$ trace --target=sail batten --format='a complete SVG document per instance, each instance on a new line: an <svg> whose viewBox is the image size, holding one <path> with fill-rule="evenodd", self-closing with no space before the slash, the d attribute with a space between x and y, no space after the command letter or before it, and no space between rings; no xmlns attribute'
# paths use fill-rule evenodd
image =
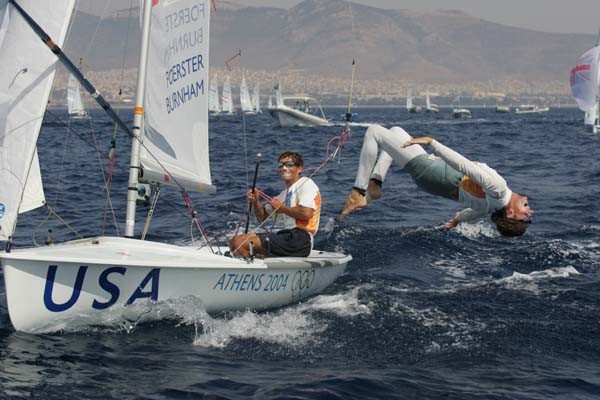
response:
<svg viewBox="0 0 600 400"><path fill-rule="evenodd" d="M36 149L36 144L53 82L58 61L56 57L39 38L21 14L12 10L7 23L4 39L0 51L0 57L3 61L0 65L0 188L0 240L7 240L13 235L18 213L33 209L43 205L44 197ZM58 0L50 2L41 2L34 0L20 0L18 4L24 10L61 46L65 39L76 0ZM4 13L8 5L8 1L2 0L0 6Z"/></svg>

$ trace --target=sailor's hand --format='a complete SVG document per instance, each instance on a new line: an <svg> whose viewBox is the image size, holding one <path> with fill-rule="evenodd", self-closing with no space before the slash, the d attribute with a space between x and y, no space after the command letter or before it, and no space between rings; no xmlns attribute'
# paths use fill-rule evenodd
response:
<svg viewBox="0 0 600 400"><path fill-rule="evenodd" d="M269 202L269 203L273 210L281 211L283 204L279 199L275 198Z"/></svg>
<svg viewBox="0 0 600 400"><path fill-rule="evenodd" d="M444 227L448 229L451 229L456 227L457 225L458 227L459 222L457 219L457 218L460 213L461 212L457 212L454 216L453 218L452 218L444 224Z"/></svg>
<svg viewBox="0 0 600 400"><path fill-rule="evenodd" d="M254 203L258 202L259 198L259 197L256 191L254 190L249 190L246 195L247 200L250 202Z"/></svg>
<svg viewBox="0 0 600 400"><path fill-rule="evenodd" d="M411 145L417 144L424 145L429 145L431 144L433 140L431 137L426 136L424 137L417 137L405 142L405 143L400 147L405 148Z"/></svg>
<svg viewBox="0 0 600 400"><path fill-rule="evenodd" d="M452 229L458 226L459 222L453 218L452 218L444 224L444 227L447 229Z"/></svg>

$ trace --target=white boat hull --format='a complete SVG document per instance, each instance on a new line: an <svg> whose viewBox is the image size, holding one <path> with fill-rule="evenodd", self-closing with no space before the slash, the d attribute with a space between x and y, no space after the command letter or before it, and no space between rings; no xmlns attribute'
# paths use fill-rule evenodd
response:
<svg viewBox="0 0 600 400"><path fill-rule="evenodd" d="M471 112L467 109L462 108L460 109L453 109L452 116L454 118L460 119L461 118L471 118L472 116Z"/></svg>
<svg viewBox="0 0 600 400"><path fill-rule="evenodd" d="M549 108L547 107L542 107L544 108L539 108L531 110L527 109L515 109L515 114L535 114L544 113L549 111Z"/></svg>
<svg viewBox="0 0 600 400"><path fill-rule="evenodd" d="M276 106L268 109L269 113L279 126L283 127L306 126L321 126L330 124L328 120L309 113L294 109L284 105L282 106Z"/></svg>
<svg viewBox="0 0 600 400"><path fill-rule="evenodd" d="M36 333L98 325L111 325L128 320L142 321L173 317L165 309L165 305L190 299L210 313L238 310L263 310L291 304L318 293L335 281L352 258L348 255L314 251L306 258L293 257L257 259L252 262L213 254L209 250L113 237L101 237L34 249L16 249L9 253L0 254L4 275L9 315L15 330Z"/></svg>

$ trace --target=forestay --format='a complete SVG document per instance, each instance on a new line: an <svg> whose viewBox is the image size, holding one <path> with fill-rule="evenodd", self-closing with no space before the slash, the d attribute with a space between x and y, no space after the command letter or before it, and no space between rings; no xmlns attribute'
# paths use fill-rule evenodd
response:
<svg viewBox="0 0 600 400"><path fill-rule="evenodd" d="M58 60L27 24L20 14L13 11L7 0L0 0L0 6L8 23L0 51L0 97L0 189L0 240L8 240L14 231L18 212L28 211L44 204L44 196L36 149L36 144L53 81ZM75 0L55 0L51 1L20 0L19 4L52 36L61 47L66 36ZM7 15L6 7L10 7Z"/></svg>
<svg viewBox="0 0 600 400"><path fill-rule="evenodd" d="M572 94L577 102L579 107L583 111L590 111L596 104L599 93L599 73L598 66L600 59L600 46L596 46L585 53L577 60L576 66L572 68L570 75L570 82Z"/></svg>
<svg viewBox="0 0 600 400"><path fill-rule="evenodd" d="M174 185L173 178L188 191L213 191L209 161L208 124L208 101L209 33L210 9L203 3L193 0L181 0L176 2L164 1L153 1L145 98L146 110L143 129L143 141L144 147L141 152L141 162L143 170L142 181ZM170 172L169 176L154 157Z"/></svg>

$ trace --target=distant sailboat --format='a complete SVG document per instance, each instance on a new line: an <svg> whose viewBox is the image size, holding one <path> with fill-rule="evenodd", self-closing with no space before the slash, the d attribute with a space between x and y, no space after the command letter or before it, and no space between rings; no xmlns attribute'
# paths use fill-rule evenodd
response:
<svg viewBox="0 0 600 400"><path fill-rule="evenodd" d="M222 113L231 115L234 114L234 110L233 103L231 88L230 80L229 76L227 76L224 83L222 91L221 106Z"/></svg>
<svg viewBox="0 0 600 400"><path fill-rule="evenodd" d="M412 89L409 89L407 94L406 103L406 109L411 113L418 113L422 112L422 107L413 105L412 93Z"/></svg>
<svg viewBox="0 0 600 400"><path fill-rule="evenodd" d="M67 98L68 114L73 118L78 119L87 118L88 114L85 108L82 98L80 90L80 85L76 78L70 74L67 87Z"/></svg>
<svg viewBox="0 0 600 400"><path fill-rule="evenodd" d="M460 105L457 107L453 106L452 113L451 112L452 117L457 119L464 118L471 118L472 116L471 112L469 109L462 107ZM457 103L460 104L460 97L457 96L455 99Z"/></svg>
<svg viewBox="0 0 600 400"><path fill-rule="evenodd" d="M577 61L576 65L571 69L570 76L570 83L572 94L577 102L580 109L585 112L584 123L587 129L595 133L600 133L600 31L595 46L583 54Z"/></svg>
<svg viewBox="0 0 600 400"><path fill-rule="evenodd" d="M240 99L241 109L242 113L247 114L255 114L249 92L247 84L244 76L242 76L242 80L240 86Z"/></svg>
<svg viewBox="0 0 600 400"><path fill-rule="evenodd" d="M430 93L428 92L426 92L426 112L430 112L437 113L439 112L439 109L436 104L431 103L430 98Z"/></svg>
<svg viewBox="0 0 600 400"><path fill-rule="evenodd" d="M218 80L215 75L210 81L209 89L208 102L209 114L216 115L220 113L221 109L219 99L218 84Z"/></svg>
<svg viewBox="0 0 600 400"><path fill-rule="evenodd" d="M252 97L252 106L255 113L262 113L261 107L260 104L260 84L256 83L253 90Z"/></svg>

